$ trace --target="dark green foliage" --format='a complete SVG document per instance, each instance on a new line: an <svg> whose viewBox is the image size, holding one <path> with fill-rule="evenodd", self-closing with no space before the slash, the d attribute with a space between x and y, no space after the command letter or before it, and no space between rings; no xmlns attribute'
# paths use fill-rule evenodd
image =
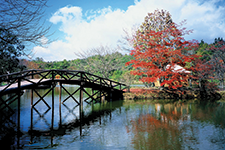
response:
<svg viewBox="0 0 225 150"><path fill-rule="evenodd" d="M218 37L217 39L216 37L213 44L215 44L219 42L225 42L223 39L223 38Z"/></svg>
<svg viewBox="0 0 225 150"><path fill-rule="evenodd" d="M19 64L19 57L23 55L23 50L25 47L25 46L21 44L18 38L8 31L3 29L0 29L0 74L6 74L23 70L24 68L25 70L25 66Z"/></svg>
<svg viewBox="0 0 225 150"><path fill-rule="evenodd" d="M199 55L201 55L203 56L199 59L209 61L210 59L211 54L212 56L212 52L207 50L209 48L209 44L204 42L202 39L200 43L199 42L199 47L197 51L195 52Z"/></svg>
<svg viewBox="0 0 225 150"><path fill-rule="evenodd" d="M29 61L22 62L24 61L18 59L22 56L26 56L30 55L32 51L29 49L25 50L25 46L23 45L33 44L41 46L50 42L51 40L45 42L41 39L51 36L47 34L50 28L50 27L46 28L42 18L43 18L45 7L46 9L47 0L1 0L0 3L0 61L0 74L6 74L23 70L25 66L21 64L25 64ZM35 68L32 63L31 68Z"/></svg>
<svg viewBox="0 0 225 150"><path fill-rule="evenodd" d="M197 54L202 55L201 60L210 61L210 60L214 54L215 54L219 51L216 51L212 49L209 48L213 46L217 47L220 46L221 46L225 44L225 40L224 42L223 38L218 37L220 38L215 38L214 42L210 44L206 43L202 40L201 41L199 44L199 47L197 51L196 52Z"/></svg>
<svg viewBox="0 0 225 150"><path fill-rule="evenodd" d="M92 56L85 59L76 59L67 61L67 60L60 61L56 61L46 62L41 58L38 57L32 61L28 61L31 63L36 63L38 67L39 68L31 68L27 67L30 69L57 69L76 70L80 70L89 72L88 69L93 69L90 67L95 67L90 65L87 63L91 61L89 60L96 61L101 59L99 58L103 56L96 55L94 56ZM128 55L122 55L121 53L117 52L108 55L117 55L114 58L112 65L117 65L117 69L115 69L111 70L108 74L110 74L109 78L112 79L116 81L120 81L122 76L126 73L130 71L133 68L130 66L125 66L125 63L131 60L132 58L132 56ZM100 76L102 75L100 70L92 74L94 74ZM101 58L107 60L108 57L109 59L109 56L104 56L104 58Z"/></svg>

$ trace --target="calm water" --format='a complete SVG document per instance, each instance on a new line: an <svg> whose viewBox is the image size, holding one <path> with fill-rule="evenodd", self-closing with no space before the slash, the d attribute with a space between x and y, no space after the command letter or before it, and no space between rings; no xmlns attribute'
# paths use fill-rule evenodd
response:
<svg viewBox="0 0 225 150"><path fill-rule="evenodd" d="M20 138L19 141L23 149L57 149L62 150L66 149L105 150L121 150L132 149L171 150L181 150L197 149L210 150L225 149L225 103L187 104L183 103L175 105L173 104L164 104L152 103L149 101L143 101L131 102L117 101L112 103L96 104L93 106L84 103L84 114L82 130L78 121L79 117L79 107L75 107L76 103L71 97L61 107L62 110L61 119L62 128L59 127L60 120L59 109L59 88L55 87L54 122L55 134L50 134L52 109L46 112L49 108L42 102L38 103L35 107L39 112L33 111L33 129L38 133L32 136L28 134L31 126L31 122L30 91L26 91L21 98L21 107L20 112L21 114L20 129L23 134ZM51 107L51 92L44 98ZM15 112L18 106L15 102L9 105ZM68 91L74 91L78 87L65 86ZM12 138L11 147L16 147L16 138ZM10 119L16 122L17 111ZM38 96L34 93L34 103L39 100ZM62 100L68 96L64 91L63 93ZM47 90L38 90L43 95ZM80 96L75 94L74 97L78 100ZM41 118L38 114L44 114ZM82 135L80 137L80 131L82 131Z"/></svg>

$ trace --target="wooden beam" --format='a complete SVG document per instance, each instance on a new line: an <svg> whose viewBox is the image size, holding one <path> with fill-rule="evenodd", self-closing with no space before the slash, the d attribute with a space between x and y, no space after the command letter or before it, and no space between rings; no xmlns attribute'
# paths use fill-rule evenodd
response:
<svg viewBox="0 0 225 150"><path fill-rule="evenodd" d="M92 89L92 94L90 95L85 89L83 90L88 96L84 101L88 103L88 104L93 103L93 100L97 101L96 100L94 97L97 93L94 94L93 92L95 91ZM91 98L91 99L90 103L86 101L90 98Z"/></svg>
<svg viewBox="0 0 225 150"><path fill-rule="evenodd" d="M31 123L30 130L32 134L33 131L33 89L31 89ZM30 144L34 143L33 142L33 136L31 133L31 137Z"/></svg>
<svg viewBox="0 0 225 150"><path fill-rule="evenodd" d="M71 95L70 92L67 91L69 90L66 90L62 85L62 87L67 93L68 94L70 95L61 103L63 103L69 99L70 97L79 105L81 104L76 100L77 99L73 97L74 94L80 90L80 88L78 88L75 92L74 91Z"/></svg>
<svg viewBox="0 0 225 150"><path fill-rule="evenodd" d="M59 125L61 128L62 124L62 118L61 109L62 101L61 103L62 91L62 84L60 81L59 86L60 84L59 89L60 87L59 92L59 118L60 120Z"/></svg>
<svg viewBox="0 0 225 150"><path fill-rule="evenodd" d="M32 106L34 107L36 105L42 100L46 105L49 109L51 108L48 104L44 99L45 96L49 93L51 93L49 92L53 89L52 88L48 91L42 96L34 89L34 92L38 95L40 99Z"/></svg>
<svg viewBox="0 0 225 150"><path fill-rule="evenodd" d="M20 93L21 83L21 78L19 78L18 81L18 105L17 103L18 107L18 114L17 129L17 147L19 150L20 146L20 105L21 97Z"/></svg>
<svg viewBox="0 0 225 150"><path fill-rule="evenodd" d="M79 100L80 104L79 116L80 118L80 136L82 136L82 123L83 119L82 121L83 117L83 88L81 84L80 86L80 97L79 98L80 102Z"/></svg>
<svg viewBox="0 0 225 150"><path fill-rule="evenodd" d="M52 113L51 124L51 128L53 131L54 125L54 90L55 84L53 81L52 86Z"/></svg>

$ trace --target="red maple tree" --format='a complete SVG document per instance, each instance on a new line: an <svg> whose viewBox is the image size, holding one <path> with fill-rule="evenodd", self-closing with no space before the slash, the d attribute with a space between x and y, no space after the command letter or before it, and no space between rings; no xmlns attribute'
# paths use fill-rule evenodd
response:
<svg viewBox="0 0 225 150"><path fill-rule="evenodd" d="M137 31L131 40L132 40L134 49L131 52L135 59L128 62L126 65L132 65L135 69L131 74L141 76L140 81L150 83L159 80L161 87L166 85L170 88L176 89L183 86L190 78L197 78L195 72L207 69L199 60L199 55L194 54L194 52L198 47L198 42L195 40L189 41L185 40L183 36L190 33L192 31L188 31L184 28L179 29L179 26L172 21L171 16L167 11L161 11L157 10L153 13L150 13L145 19L145 21Z"/></svg>

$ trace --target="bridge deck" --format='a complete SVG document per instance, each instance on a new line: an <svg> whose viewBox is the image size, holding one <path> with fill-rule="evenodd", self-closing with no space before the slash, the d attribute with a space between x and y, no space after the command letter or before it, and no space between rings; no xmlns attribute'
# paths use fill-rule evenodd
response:
<svg viewBox="0 0 225 150"><path fill-rule="evenodd" d="M100 77L86 72L81 71L61 70L28 70L20 72L3 75L0 75L0 84L4 84L4 83L8 82L8 84L3 86L0 86L0 95L7 93L13 92L19 90L34 88L38 88L49 87L53 85L58 82L58 83L67 84L79 85L85 88L91 88L94 90L99 90L107 92L110 91L124 91L122 90L126 88L126 85L109 79ZM57 74L61 77L59 78L55 78ZM38 78L39 79L34 79L34 78Z"/></svg>
<svg viewBox="0 0 225 150"><path fill-rule="evenodd" d="M43 79L40 83L40 79L29 79L29 81L22 81L20 86L20 90L34 88L40 88L40 86L44 85L49 86L51 86L52 79ZM9 86L8 85L0 86L0 93L7 93L12 92L18 90L18 82L14 83ZM83 81L82 82L83 87L96 89L103 88L105 89L103 90L109 90L112 88L105 86L103 86L95 83ZM58 79L54 79L54 82L58 82L66 84L70 84L79 85L81 81L77 80L70 80ZM116 90L118 89L113 89ZM46 86L42 86L44 87Z"/></svg>
<svg viewBox="0 0 225 150"><path fill-rule="evenodd" d="M34 86L36 83L37 85L40 80L41 79L30 79L30 83L29 81L22 81L20 87L21 89L25 89L31 86ZM0 93L3 89L4 90L4 93L5 92L16 90L18 89L18 83L14 83L9 86L8 85L0 86ZM38 84L43 84L51 81L51 79L44 79ZM4 89L7 88L5 91Z"/></svg>

